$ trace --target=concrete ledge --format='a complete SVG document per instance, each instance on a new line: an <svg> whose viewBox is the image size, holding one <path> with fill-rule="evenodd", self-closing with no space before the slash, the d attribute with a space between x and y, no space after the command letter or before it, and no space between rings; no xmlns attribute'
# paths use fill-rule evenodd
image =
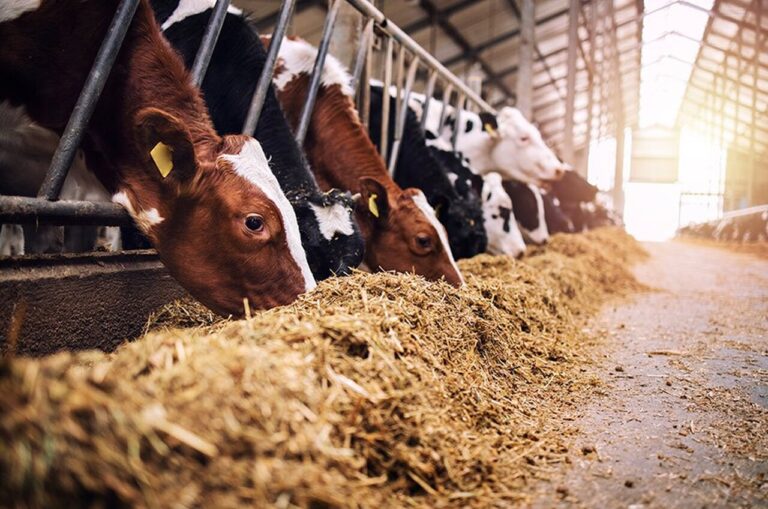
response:
<svg viewBox="0 0 768 509"><path fill-rule="evenodd" d="M42 255L0 260L0 353L37 356L50 354L60 350L102 349L109 352L126 340L133 339L141 333L150 313L166 303L185 295L185 291L175 282L153 251L135 251L116 254L100 253L85 255Z"/></svg>

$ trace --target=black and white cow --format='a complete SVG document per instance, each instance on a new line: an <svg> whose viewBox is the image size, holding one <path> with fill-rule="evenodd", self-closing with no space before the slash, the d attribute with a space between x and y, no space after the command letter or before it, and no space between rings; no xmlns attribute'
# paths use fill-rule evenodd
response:
<svg viewBox="0 0 768 509"><path fill-rule="evenodd" d="M436 157L452 158L454 163L447 167L447 175L460 195L471 192L479 193L483 211L484 226L487 238L486 252L495 255L507 255L515 257L521 256L527 249L513 212L512 200L503 188L501 175L495 172L491 172L481 176L475 173L466 159L460 154L453 153L450 145L441 138L437 138L431 131L425 131L426 142Z"/></svg>
<svg viewBox="0 0 768 509"><path fill-rule="evenodd" d="M470 187L464 195L459 194L450 181L447 174L454 165L461 165L460 161L451 153L449 158L433 152L427 145L416 116L411 110L407 109L403 134L394 176L395 183L404 188L414 187L422 190L431 206L435 208L439 219L446 229L452 253L457 258L469 258L486 250L487 242L482 207L479 196ZM382 88L374 85L371 89L369 134L379 150L381 127ZM395 107L394 98L390 97L391 102L388 139L390 154L393 142L395 127Z"/></svg>
<svg viewBox="0 0 768 509"><path fill-rule="evenodd" d="M525 118L517 108L503 107L496 116L488 113L479 114L463 111L461 115L461 124L457 139L457 149L466 156L477 173L482 174L493 171L500 173L505 179L516 180L537 185L559 179L571 167L559 160L555 154L545 143L538 129ZM446 109L446 119L443 126L439 126L442 103L433 99L430 103L425 126L429 130L438 134L447 141L452 139L455 123L455 109L449 105ZM423 110L424 96L417 94L412 94L410 103L420 117Z"/></svg>
<svg viewBox="0 0 768 509"><path fill-rule="evenodd" d="M550 234L559 233L572 233L576 231L573 222L562 210L558 198L550 192L542 193L542 197L544 208L544 212L547 228Z"/></svg>
<svg viewBox="0 0 768 509"><path fill-rule="evenodd" d="M511 198L515 217L525 240L530 243L537 245L545 244L549 238L549 233L545 217L544 205L541 190L534 185L522 182L505 180L502 185Z"/></svg>
<svg viewBox="0 0 768 509"><path fill-rule="evenodd" d="M299 224L302 242L311 269L316 279L323 279L333 275L345 274L362 262L364 243L353 215L354 203L350 193L333 190L326 193L321 192L281 110L271 85L255 133L269 159L270 167L295 211ZM230 7L201 88L215 127L220 134L235 134L241 132L257 81L264 67L266 51L257 33L247 18L237 9ZM151 0L153 8L166 37L181 55L187 65L191 67L216 0Z"/></svg>
<svg viewBox="0 0 768 509"><path fill-rule="evenodd" d="M551 183L550 193L562 203L593 202L598 194L598 188L588 182L585 178L575 171L566 171L561 180Z"/></svg>

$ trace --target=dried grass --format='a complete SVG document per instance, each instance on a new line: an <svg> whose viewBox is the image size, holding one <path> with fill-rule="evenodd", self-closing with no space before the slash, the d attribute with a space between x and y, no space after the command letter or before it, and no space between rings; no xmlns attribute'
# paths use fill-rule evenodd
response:
<svg viewBox="0 0 768 509"><path fill-rule="evenodd" d="M64 353L38 360L16 359L0 361L0 500L17 507L47 507L66 504L153 507L301 507L492 506L520 500L529 476L563 458L562 435L553 418L588 390L593 379L583 372L580 356L582 319L609 297L639 288L626 267L643 253L634 240L616 229L554 238L547 248L521 261L485 255L460 263L468 284L461 289L397 274L362 274L327 281L292 305L258 314L250 320L218 322L182 303L162 311L151 325L161 328L109 355L98 352ZM193 329L167 329L169 323L204 325Z"/></svg>

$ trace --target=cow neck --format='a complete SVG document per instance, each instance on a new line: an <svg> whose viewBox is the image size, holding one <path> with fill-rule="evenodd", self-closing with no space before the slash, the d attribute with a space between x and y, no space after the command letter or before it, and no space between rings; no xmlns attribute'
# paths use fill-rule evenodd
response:
<svg viewBox="0 0 768 509"><path fill-rule="evenodd" d="M393 198L402 192L389 175L385 165L360 121L350 98L342 93L338 84L327 87L322 87L318 95L305 144L312 166L328 186L348 190L354 193L360 192L359 179L363 177L372 177L380 181ZM298 81L306 82L308 78L304 74Z"/></svg>
<svg viewBox="0 0 768 509"><path fill-rule="evenodd" d="M132 129L136 124L136 116L143 108L150 107L162 110L179 119L189 132L198 161L212 161L219 149L221 140L212 127L206 108L199 92L191 83L190 77L182 62L163 37L151 11L145 2L141 2L122 48L120 55L90 126L89 133L99 151L105 154L109 163L109 168L100 168L100 177L112 185L107 187L114 191L127 184L135 194L140 193L145 199L162 198L159 173L153 167L147 168L147 154L142 154L136 145Z"/></svg>
<svg viewBox="0 0 768 509"><path fill-rule="evenodd" d="M494 147L494 141L487 133L477 133L475 134L466 134L459 137L460 149L464 156L468 158L473 169L482 174L498 170L491 155ZM470 142L469 137L475 138Z"/></svg>

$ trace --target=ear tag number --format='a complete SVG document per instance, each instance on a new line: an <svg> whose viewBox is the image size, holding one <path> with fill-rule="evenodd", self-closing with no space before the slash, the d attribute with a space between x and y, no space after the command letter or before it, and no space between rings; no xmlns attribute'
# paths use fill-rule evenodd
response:
<svg viewBox="0 0 768 509"><path fill-rule="evenodd" d="M376 200L378 196L377 194L371 194L370 198L369 196L368 204L370 212L377 218L381 217L380 216Z"/></svg>
<svg viewBox="0 0 768 509"><path fill-rule="evenodd" d="M167 145L159 141L150 152L150 154L156 166L163 178L166 178L173 168L172 149Z"/></svg>
<svg viewBox="0 0 768 509"><path fill-rule="evenodd" d="M494 139L499 137L497 130L490 124L486 123L485 125L484 123L484 130Z"/></svg>

